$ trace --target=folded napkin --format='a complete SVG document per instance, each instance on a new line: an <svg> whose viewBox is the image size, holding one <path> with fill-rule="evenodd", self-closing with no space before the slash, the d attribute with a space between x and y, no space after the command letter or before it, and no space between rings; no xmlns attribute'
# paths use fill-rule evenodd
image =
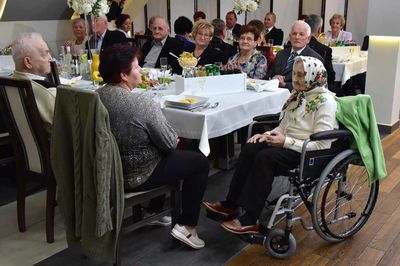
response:
<svg viewBox="0 0 400 266"><path fill-rule="evenodd" d="M247 82L247 89L249 89L254 90L258 92L265 91L274 91L278 90L279 86L279 81L276 79L268 80L264 80L248 79Z"/></svg>

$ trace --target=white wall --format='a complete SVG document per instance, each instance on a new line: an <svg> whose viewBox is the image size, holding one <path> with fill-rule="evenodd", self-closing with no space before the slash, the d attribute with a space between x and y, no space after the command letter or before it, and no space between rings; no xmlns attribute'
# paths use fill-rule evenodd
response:
<svg viewBox="0 0 400 266"><path fill-rule="evenodd" d="M400 0L369 0L368 3L369 7L368 11L367 32L368 35L393 36L400 36L400 18L399 14L400 6Z"/></svg>
<svg viewBox="0 0 400 266"><path fill-rule="evenodd" d="M58 57L59 51L58 47L63 44L65 40L69 39L73 36L72 31L71 20L53 20L45 21L22 21L4 22L0 22L0 29L1 35L0 44L0 48L12 43L13 40L17 37L19 33L24 32L36 32L40 33L48 44L53 56Z"/></svg>
<svg viewBox="0 0 400 266"><path fill-rule="evenodd" d="M217 11L217 1L215 0L198 0L198 9L199 11L203 11L206 15L206 19L210 22L218 16ZM191 19L193 19L193 16L189 17ZM187 0L185 0L185 2L190 2Z"/></svg>
<svg viewBox="0 0 400 266"><path fill-rule="evenodd" d="M284 41L285 43L287 39L291 29L291 27L295 20L297 20L298 16L299 3L298 1L288 0L280 0L278 1L274 1L273 10L277 17L276 25L277 27L282 29L284 33Z"/></svg>
<svg viewBox="0 0 400 266"><path fill-rule="evenodd" d="M194 7L194 3L193 1L181 0L171 0L171 36L175 35L173 27L175 21L178 17L182 16L186 16L188 19L193 20Z"/></svg>
<svg viewBox="0 0 400 266"><path fill-rule="evenodd" d="M302 13L303 14L309 15L312 14L321 15L321 11L322 1L310 0L303 0Z"/></svg>
<svg viewBox="0 0 400 266"><path fill-rule="evenodd" d="M368 14L368 6L365 0L349 0L347 18L347 25L346 30L351 32L354 40L360 45L362 45L363 39L366 34L367 28L367 16L364 14Z"/></svg>

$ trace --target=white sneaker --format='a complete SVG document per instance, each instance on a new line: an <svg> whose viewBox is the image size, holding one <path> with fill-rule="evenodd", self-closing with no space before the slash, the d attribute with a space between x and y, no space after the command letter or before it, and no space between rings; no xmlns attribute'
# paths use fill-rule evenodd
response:
<svg viewBox="0 0 400 266"><path fill-rule="evenodd" d="M147 224L147 225L162 226L166 227L171 225L172 221L172 218L169 216L164 216L162 217L157 220L152 221L148 223Z"/></svg>
<svg viewBox="0 0 400 266"><path fill-rule="evenodd" d="M172 230L171 235L177 239L185 243L191 247L195 249L200 249L204 247L205 246L205 242L196 235L196 237L189 233L189 231L183 226L179 226L181 225L176 224Z"/></svg>

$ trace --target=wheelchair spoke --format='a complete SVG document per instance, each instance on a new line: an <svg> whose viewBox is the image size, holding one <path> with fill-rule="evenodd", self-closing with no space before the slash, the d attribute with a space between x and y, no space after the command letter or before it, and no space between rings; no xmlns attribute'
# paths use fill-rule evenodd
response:
<svg viewBox="0 0 400 266"><path fill-rule="evenodd" d="M335 241L346 238L354 234L364 225L373 209L375 204L378 192L378 183L376 182L370 186L369 185L367 172L365 167L358 164L359 160L359 153L354 153L338 162L326 178L327 184L322 180L318 190L315 195L313 212L316 217L313 218L314 226L319 234L328 241Z"/></svg>

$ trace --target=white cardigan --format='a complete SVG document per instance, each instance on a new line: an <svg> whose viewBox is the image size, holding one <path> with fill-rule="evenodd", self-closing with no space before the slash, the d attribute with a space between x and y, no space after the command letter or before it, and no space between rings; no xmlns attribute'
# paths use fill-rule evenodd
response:
<svg viewBox="0 0 400 266"><path fill-rule="evenodd" d="M326 89L321 88L317 88L305 93L305 99L299 107L293 111L292 111L298 103L296 101L289 104L285 111L282 112L281 117L283 117L279 125L273 130L280 132L286 136L285 142L283 147L286 148L301 152L304 141L306 139L313 133L330 130L338 128L338 123L336 119L336 113L337 105L333 94ZM309 143L306 150L317 150L330 148L332 140L325 140L321 141L317 141ZM308 107L313 107L309 105L314 101L318 107L316 110L306 111L306 106L308 102ZM319 96L327 100L324 102L318 101L318 96Z"/></svg>

